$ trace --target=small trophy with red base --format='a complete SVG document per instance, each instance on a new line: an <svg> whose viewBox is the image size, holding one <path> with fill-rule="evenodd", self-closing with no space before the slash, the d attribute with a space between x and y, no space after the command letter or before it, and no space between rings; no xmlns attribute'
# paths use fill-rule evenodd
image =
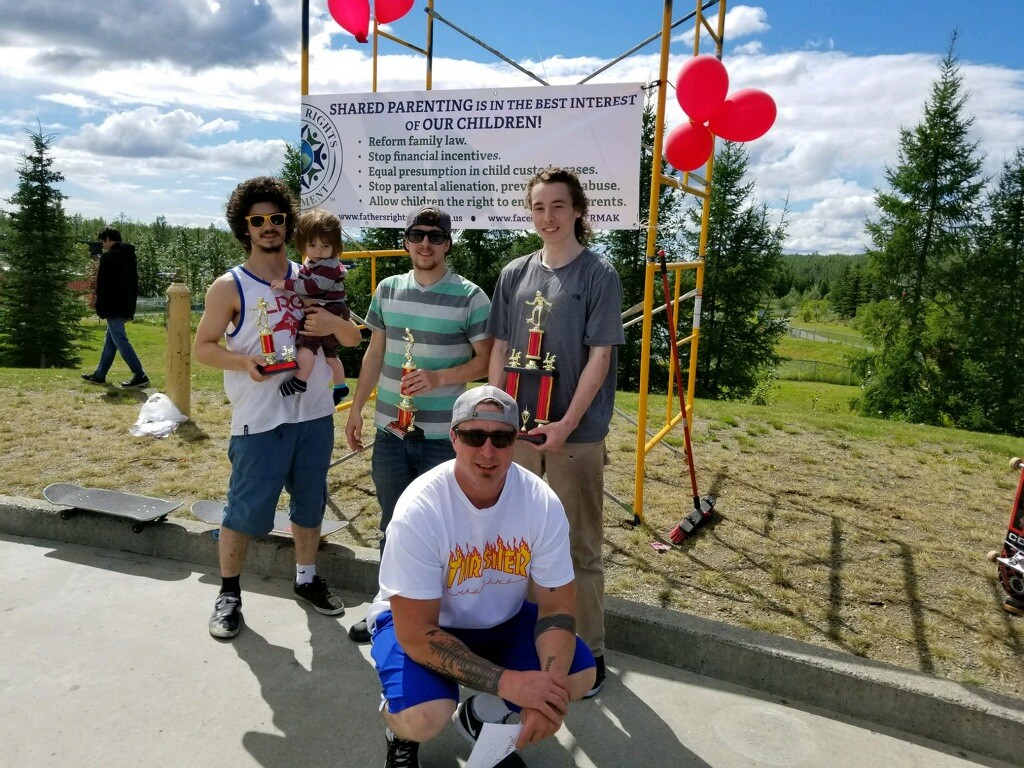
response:
<svg viewBox="0 0 1024 768"><path fill-rule="evenodd" d="M275 348L273 334L269 324L268 311L268 304L265 298L261 296L257 299L256 306L251 311L257 312L257 326L259 333L262 354L264 358L264 363L256 367L261 374L272 374L298 369L298 364L295 358L294 347L284 347L279 358Z"/></svg>
<svg viewBox="0 0 1024 768"><path fill-rule="evenodd" d="M418 369L412 357L412 351L414 344L414 339L410 329L406 327L404 337L406 341L405 354L405 361L402 366L402 398L398 405L398 419L391 422L386 428L388 432L400 439L420 439L424 437L423 429L415 425L415 415L416 409L413 403L413 397L404 392L404 381L408 374Z"/></svg>
<svg viewBox="0 0 1024 768"><path fill-rule="evenodd" d="M546 314L550 311L552 304L545 299L541 292L537 291L534 299L525 303L533 308L527 321L529 325L525 367L520 365L522 355L518 350L512 349L504 369L507 374L505 391L514 398L517 398L521 376L539 377L536 408L535 424L549 424L549 413L553 380L555 373L555 355L549 353L542 358L541 353L544 331L541 326ZM531 414L527 408L521 412L522 424L519 435L519 439L539 444L545 441L545 435L527 435Z"/></svg>

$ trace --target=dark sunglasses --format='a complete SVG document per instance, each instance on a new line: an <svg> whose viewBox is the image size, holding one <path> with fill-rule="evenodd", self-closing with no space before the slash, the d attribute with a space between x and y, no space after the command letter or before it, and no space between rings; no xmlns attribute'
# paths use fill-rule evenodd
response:
<svg viewBox="0 0 1024 768"><path fill-rule="evenodd" d="M494 431L478 430L466 430L454 429L455 434L457 435L460 441L471 447L476 448L482 447L489 437L492 443L495 448L502 449L507 448L515 442L517 432L505 430Z"/></svg>
<svg viewBox="0 0 1024 768"><path fill-rule="evenodd" d="M405 237L412 243L420 243L426 236L432 245L441 245L448 239L444 232L436 231L427 231L413 228L409 228L405 233Z"/></svg>
<svg viewBox="0 0 1024 768"><path fill-rule="evenodd" d="M270 223L275 226L281 226L286 223L288 213L278 213L273 213L268 215L256 214L244 217L250 226L257 228L262 227L268 218Z"/></svg>

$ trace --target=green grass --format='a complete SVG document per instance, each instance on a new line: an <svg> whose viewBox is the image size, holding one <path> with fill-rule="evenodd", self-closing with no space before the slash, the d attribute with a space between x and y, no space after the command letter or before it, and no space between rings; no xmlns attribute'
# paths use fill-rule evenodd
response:
<svg viewBox="0 0 1024 768"><path fill-rule="evenodd" d="M850 354L854 351L847 345L796 338L786 335L780 341L776 349L778 354L782 357L793 360L801 360L817 362L844 367L848 367Z"/></svg>
<svg viewBox="0 0 1024 768"><path fill-rule="evenodd" d="M136 320L126 325L127 334L156 390L165 391L166 375L166 332L163 313L138 315ZM95 369L103 343L105 332L105 324L96 318L91 318L83 324L86 334L81 347L81 372L90 372ZM223 371L196 363L193 359L191 363L191 379L193 390L214 390L222 387ZM118 354L108 376L108 381L120 381L131 377L131 372ZM193 333L199 316L193 315ZM4 372L12 369L0 369L0 382Z"/></svg>

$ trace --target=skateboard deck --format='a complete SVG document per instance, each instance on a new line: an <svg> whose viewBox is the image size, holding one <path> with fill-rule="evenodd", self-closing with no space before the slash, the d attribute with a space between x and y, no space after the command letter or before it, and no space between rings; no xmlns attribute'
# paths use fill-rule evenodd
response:
<svg viewBox="0 0 1024 768"><path fill-rule="evenodd" d="M69 507L61 511L61 518L67 520L78 511L82 510L135 520L132 529L135 533L140 533L145 525L165 520L169 514L181 506L181 502L98 488L90 488L68 483L53 483L43 489L43 495L46 500L55 505Z"/></svg>
<svg viewBox="0 0 1024 768"><path fill-rule="evenodd" d="M216 501L205 500L192 503L190 510L193 516L209 524L219 526L223 520L224 503ZM271 533L292 537L291 523L286 513L279 512L275 514L274 527ZM321 526L321 540L349 525L349 521L341 521L324 519Z"/></svg>

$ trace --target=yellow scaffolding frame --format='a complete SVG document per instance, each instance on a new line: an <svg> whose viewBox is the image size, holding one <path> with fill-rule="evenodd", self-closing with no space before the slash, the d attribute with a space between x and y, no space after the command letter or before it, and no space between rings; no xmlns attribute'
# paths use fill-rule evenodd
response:
<svg viewBox="0 0 1024 768"><path fill-rule="evenodd" d="M643 521L643 489L647 454L656 446L686 417L692 426L701 305L707 240L714 150L702 173L684 172L681 178L660 173L665 123L665 108L669 84L668 69L672 29L692 17L695 26L693 56L700 55L702 33L706 33L713 41L716 58L722 58L727 0L696 0L695 12L676 22L672 21L672 0L664 0L661 31L635 46L583 80L581 84L660 37L660 51L655 133L647 228L645 284L643 305L642 347L635 461L635 483L632 509L635 524ZM689 343L689 365L684 413L674 413L675 378L669 370L663 425L647 440L652 317L657 279L660 275L660 263L656 257L658 216L661 190L665 185L695 196L702 201L701 224L697 257L694 261L667 263L674 285L671 321L678 327L680 301L694 297L692 333L676 341L678 345ZM437 19L543 85L548 83L438 14L434 8L434 0L427 0L426 44L422 48L378 28L377 19L372 19L372 91L377 92L379 39L384 38L426 57L425 88L432 90L433 23ZM308 95L308 34L309 0L302 0L302 96ZM371 289L376 286L376 258L406 255L403 250L367 250L360 247L363 253L352 253L354 258L369 258L371 262ZM696 290L681 296L681 276L685 271L695 271ZM704 11L717 6L717 22L713 28Z"/></svg>
<svg viewBox="0 0 1024 768"><path fill-rule="evenodd" d="M646 268L643 313L641 365L639 391L633 510L636 524L643 520L644 479L647 454L666 437L684 417L692 427L701 306L710 206L710 197L714 155L713 150L701 175L686 171L681 179L660 173L660 160L662 156L665 110L668 86L668 66L672 5L672 0L665 0L662 28L655 136L646 249ZM672 273L674 286L671 323L678 326L680 298L681 277L684 271L696 270L692 331L688 336L678 339L677 345L689 343L689 364L684 413L674 413L676 383L670 369L668 375L664 420L659 430L648 440L647 436L652 318L656 280L660 272L660 264L656 258L657 240L657 226L661 188L669 186L698 197L702 200L701 224L696 261L668 263L666 268ZM715 3L696 1L693 55L699 56L702 32L706 32L714 42L716 58L721 59L724 36L726 0ZM714 30L705 14L705 9L718 5L717 24Z"/></svg>

